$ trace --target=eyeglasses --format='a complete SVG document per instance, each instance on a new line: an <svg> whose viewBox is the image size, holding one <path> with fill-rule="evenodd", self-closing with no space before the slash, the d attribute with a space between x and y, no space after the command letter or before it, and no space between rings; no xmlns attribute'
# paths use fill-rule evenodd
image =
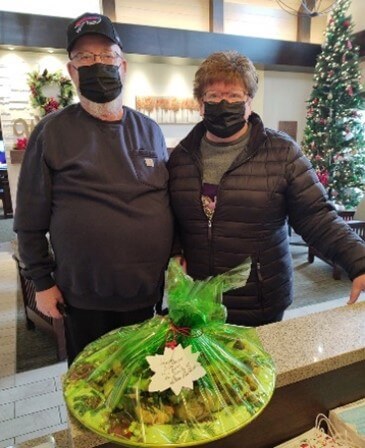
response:
<svg viewBox="0 0 365 448"><path fill-rule="evenodd" d="M204 93L204 97L205 101L210 102L219 102L224 99L228 101L229 102L244 102L248 100L249 94L246 92L241 92L236 91L230 92L222 92L208 91Z"/></svg>
<svg viewBox="0 0 365 448"><path fill-rule="evenodd" d="M111 65L117 65L119 61L124 58L121 55L115 52L111 51L112 52L105 52L97 54L90 52L80 52L71 58L71 60L76 62L78 66L86 66L94 64L96 62L96 58L99 58L100 62L104 64Z"/></svg>

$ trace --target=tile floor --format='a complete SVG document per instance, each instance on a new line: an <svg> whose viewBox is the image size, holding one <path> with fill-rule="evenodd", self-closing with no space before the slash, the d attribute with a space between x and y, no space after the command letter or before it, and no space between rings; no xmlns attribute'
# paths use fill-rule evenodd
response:
<svg viewBox="0 0 365 448"><path fill-rule="evenodd" d="M60 431L67 428L67 421L66 410L61 391L60 377L66 370L66 362L31 371L15 374L16 327L16 301L17 275L15 263L12 259L10 243L0 244L0 271L1 275L0 288L0 448L4 448L45 435ZM285 315L285 319L296 317L318 311L345 304L346 299L342 299L288 311Z"/></svg>

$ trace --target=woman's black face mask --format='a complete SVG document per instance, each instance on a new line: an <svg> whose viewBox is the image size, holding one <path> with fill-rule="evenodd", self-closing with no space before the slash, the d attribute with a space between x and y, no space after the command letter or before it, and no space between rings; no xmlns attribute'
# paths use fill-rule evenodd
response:
<svg viewBox="0 0 365 448"><path fill-rule="evenodd" d="M118 97L122 90L123 85L122 84L119 72L119 66L102 64L103 63L98 63L88 66L83 66L78 68L79 78L79 88L82 95L89 100L96 103L106 103L111 101Z"/></svg>
<svg viewBox="0 0 365 448"><path fill-rule="evenodd" d="M223 138L230 137L242 129L245 125L247 120L244 118L245 110L245 102L235 102L231 103L225 100L223 100L217 103L213 102L204 102L204 116L203 121L207 129L214 135Z"/></svg>

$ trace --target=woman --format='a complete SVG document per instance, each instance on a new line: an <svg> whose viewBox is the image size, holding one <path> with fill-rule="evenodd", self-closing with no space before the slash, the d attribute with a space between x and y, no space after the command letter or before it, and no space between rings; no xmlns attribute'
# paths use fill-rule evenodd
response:
<svg viewBox="0 0 365 448"><path fill-rule="evenodd" d="M179 247L174 253L182 257L182 262L186 263L188 275L201 279L224 272L250 257L252 264L250 277L245 287L225 294L224 303L228 310L228 322L241 325L254 326L280 321L285 309L292 303L293 287L293 273L287 233L287 219L297 233L326 256L342 266L354 280L349 303L355 302L365 284L365 245L341 219L328 201L315 173L295 142L285 134L265 128L259 116L252 111L251 105L258 88L258 79L252 61L236 52L219 52L211 55L202 63L195 76L194 95L198 101L203 119L173 151L168 164L170 175L170 196L175 215Z"/></svg>

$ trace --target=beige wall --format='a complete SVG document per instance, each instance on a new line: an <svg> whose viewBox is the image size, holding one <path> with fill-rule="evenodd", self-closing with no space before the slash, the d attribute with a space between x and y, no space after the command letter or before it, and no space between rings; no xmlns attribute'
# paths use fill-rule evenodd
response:
<svg viewBox="0 0 365 448"><path fill-rule="evenodd" d="M171 1L161 0L115 0L116 10L116 21L122 23L126 23L155 26L202 31L209 31L209 0L175 0Z"/></svg>
<svg viewBox="0 0 365 448"><path fill-rule="evenodd" d="M274 7L264 7L257 5L258 2L236 2L226 1L224 4L224 15L225 19L224 26L224 32L230 34L242 35L284 40L295 41L297 38L297 18L293 15L289 14L281 9ZM275 6L273 1L271 5Z"/></svg>
<svg viewBox="0 0 365 448"><path fill-rule="evenodd" d="M27 73L36 69L43 70L47 68L52 72L56 70L63 69L66 59L66 55L55 55L44 53L26 52L10 51L0 50L0 112L1 122L8 166L10 189L14 207L15 207L16 188L20 165L10 164L10 150L18 137L25 137L38 120L38 113L32 109L29 103L29 89L27 83ZM22 119L26 125L18 124L14 131L14 124L17 119ZM21 134L17 136L15 132Z"/></svg>
<svg viewBox="0 0 365 448"><path fill-rule="evenodd" d="M203 31L209 31L209 0L116 0L116 18L118 22ZM286 40L296 40L297 28L296 17L282 10L275 0L224 0L225 21L224 28L225 33L262 37ZM95 12L100 11L101 0L65 0L61 2L53 2L51 10L48 3L43 0L20 0L14 1L0 0L0 11L9 11L68 17L74 17L86 11ZM355 25L355 32L365 29L365 0L352 0L349 11L352 15ZM323 16L312 19L311 43L322 43L327 16ZM287 4L295 8L299 4L299 0L288 0ZM321 0L321 7L327 7L333 0Z"/></svg>
<svg viewBox="0 0 365 448"><path fill-rule="evenodd" d="M127 23L185 29L201 31L209 31L209 0L203 0L137 0L116 0L116 22ZM225 0L224 5L224 33L276 39L293 41L297 40L297 17L282 10L274 0ZM321 43L326 22L326 17L319 17L312 20L311 43ZM295 3L291 0L292 5L300 2Z"/></svg>
<svg viewBox="0 0 365 448"><path fill-rule="evenodd" d="M73 18L87 11L90 12L100 12L101 10L100 6L101 0L71 0L53 1L49 2L42 0L0 0L0 11L7 11L52 16Z"/></svg>
<svg viewBox="0 0 365 448"><path fill-rule="evenodd" d="M325 33L328 17L327 15L323 15L321 16L315 17L311 19L310 41L312 43L318 43L320 44L324 42Z"/></svg>
<svg viewBox="0 0 365 448"><path fill-rule="evenodd" d="M299 144L303 137L303 132L306 122L306 102L309 98L312 89L313 81L313 75L305 73L293 73L289 74L284 72L265 72L264 86L265 92L264 110L263 117L266 126L277 130L279 121L298 121L298 135L297 140Z"/></svg>
<svg viewBox="0 0 365 448"><path fill-rule="evenodd" d="M352 0L349 8L349 12L352 16L352 18L354 22L354 32L358 32L364 30L365 28L365 1L363 0Z"/></svg>

